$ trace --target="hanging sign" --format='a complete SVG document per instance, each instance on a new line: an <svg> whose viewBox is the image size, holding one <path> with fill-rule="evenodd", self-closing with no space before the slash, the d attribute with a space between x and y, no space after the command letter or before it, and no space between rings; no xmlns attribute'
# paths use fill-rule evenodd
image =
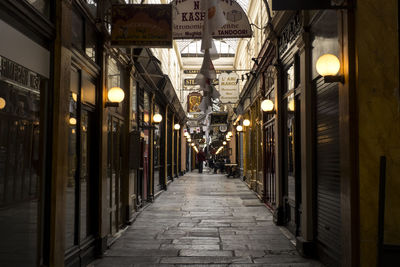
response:
<svg viewBox="0 0 400 267"><path fill-rule="evenodd" d="M220 74L218 78L219 80L219 91L220 95L219 99L223 104L228 103L236 103L238 99L239 93L239 85L238 81L239 77L237 73L233 72L231 73L224 73Z"/></svg>
<svg viewBox="0 0 400 267"><path fill-rule="evenodd" d="M112 5L112 12L111 43L113 46L128 47L159 47L172 48L172 12L171 5L167 4L123 4L121 5Z"/></svg>
<svg viewBox="0 0 400 267"><path fill-rule="evenodd" d="M187 86L191 86L198 85L198 82L197 84L196 79L192 78L194 79L184 79L184 85ZM213 79L212 82L213 85L218 85L218 79Z"/></svg>
<svg viewBox="0 0 400 267"><path fill-rule="evenodd" d="M329 9L334 8L343 4L344 0L273 0L272 3L272 10L300 10L325 9Z"/></svg>
<svg viewBox="0 0 400 267"><path fill-rule="evenodd" d="M187 74L197 74L201 71L198 69L186 69L182 71L184 72L182 73ZM228 72L229 73L233 71L231 70L215 70L216 72L216 74L220 74L224 72Z"/></svg>
<svg viewBox="0 0 400 267"><path fill-rule="evenodd" d="M194 92L192 93L190 93L187 98L187 112L191 113L192 112L200 112L199 106L201 102L202 98L202 96L200 93Z"/></svg>
<svg viewBox="0 0 400 267"><path fill-rule="evenodd" d="M211 113L211 120L210 125L217 126L226 125L228 117L228 113L226 112L222 112L220 113Z"/></svg>
<svg viewBox="0 0 400 267"><path fill-rule="evenodd" d="M172 2L173 10L173 39L202 39L202 31L205 14L200 8L200 0L175 0ZM212 34L213 38L243 38L252 37L252 32L250 24L246 14L238 3L233 0L220 0L220 8L221 8L226 17L227 22L228 23L218 29Z"/></svg>

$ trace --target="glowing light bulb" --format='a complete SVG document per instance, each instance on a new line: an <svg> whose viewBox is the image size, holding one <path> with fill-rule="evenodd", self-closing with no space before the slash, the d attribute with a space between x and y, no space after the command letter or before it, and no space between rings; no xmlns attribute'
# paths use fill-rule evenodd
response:
<svg viewBox="0 0 400 267"><path fill-rule="evenodd" d="M262 101L261 105L261 109L265 112L269 112L273 110L274 108L274 104L271 100L267 99L266 99Z"/></svg>
<svg viewBox="0 0 400 267"><path fill-rule="evenodd" d="M157 113L153 115L153 121L156 123L160 123L162 120L162 115L158 113Z"/></svg>
<svg viewBox="0 0 400 267"><path fill-rule="evenodd" d="M333 76L337 75L340 69L340 62L338 58L335 55L331 54L325 54L321 56L317 59L316 65L316 69L318 73L322 76Z"/></svg>
<svg viewBox="0 0 400 267"><path fill-rule="evenodd" d="M125 95L123 90L119 87L112 87L108 92L108 98L110 102L119 103L123 101Z"/></svg>

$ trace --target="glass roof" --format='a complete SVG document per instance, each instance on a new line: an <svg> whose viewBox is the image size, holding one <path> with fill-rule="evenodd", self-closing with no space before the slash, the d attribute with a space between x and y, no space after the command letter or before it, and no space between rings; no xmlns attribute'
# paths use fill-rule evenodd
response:
<svg viewBox="0 0 400 267"><path fill-rule="evenodd" d="M237 46L237 40L229 40L223 39L225 40L214 40L214 43L219 54L235 54ZM182 54L202 54L201 49L201 40L190 40L187 42L182 42L180 48L181 55Z"/></svg>

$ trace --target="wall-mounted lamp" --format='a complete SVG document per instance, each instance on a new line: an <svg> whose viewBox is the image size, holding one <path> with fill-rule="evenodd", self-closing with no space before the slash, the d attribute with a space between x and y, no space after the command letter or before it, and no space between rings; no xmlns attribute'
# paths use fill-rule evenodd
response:
<svg viewBox="0 0 400 267"><path fill-rule="evenodd" d="M317 59L316 65L316 69L319 74L324 77L324 81L327 83L338 82L344 83L344 76L342 75L336 75L339 73L340 67L340 62L338 58L335 55L331 54L325 54L321 56Z"/></svg>
<svg viewBox="0 0 400 267"><path fill-rule="evenodd" d="M243 121L243 125L247 127L250 126L250 120L246 119Z"/></svg>
<svg viewBox="0 0 400 267"><path fill-rule="evenodd" d="M158 113L155 113L153 116L153 122L156 123L160 123L162 120L162 115Z"/></svg>
<svg viewBox="0 0 400 267"><path fill-rule="evenodd" d="M179 130L181 128L180 123L179 125L178 123L174 125L174 129L177 130Z"/></svg>
<svg viewBox="0 0 400 267"><path fill-rule="evenodd" d="M240 125L239 124L236 128L237 131L239 132L243 131L243 127Z"/></svg>
<svg viewBox="0 0 400 267"><path fill-rule="evenodd" d="M271 113L274 112L274 105L273 101L269 100L271 99L266 99L261 102L261 108L263 112Z"/></svg>
<svg viewBox="0 0 400 267"><path fill-rule="evenodd" d="M108 95L107 93L108 99L109 101L105 103L105 107L118 107L120 102L124 101L123 100L125 95L123 90L119 87L112 87L112 88L108 90Z"/></svg>
<svg viewBox="0 0 400 267"><path fill-rule="evenodd" d="M76 125L77 123L77 122L76 118L72 117L70 117L69 122L70 125Z"/></svg>
<svg viewBox="0 0 400 267"><path fill-rule="evenodd" d="M0 110L5 108L6 104L6 100L4 98L0 97Z"/></svg>

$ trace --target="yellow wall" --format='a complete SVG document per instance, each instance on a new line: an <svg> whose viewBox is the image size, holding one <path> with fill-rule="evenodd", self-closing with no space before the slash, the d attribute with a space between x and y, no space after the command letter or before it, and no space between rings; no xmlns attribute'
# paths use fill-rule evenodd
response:
<svg viewBox="0 0 400 267"><path fill-rule="evenodd" d="M358 64L358 79L357 92L359 116L359 167L360 189L360 238L361 266L376 266L378 206L379 166L379 157L384 154L387 158L387 192L385 226L385 243L400 244L400 117L400 106L398 77L397 0L363 0L357 1L356 16L356 49Z"/></svg>

